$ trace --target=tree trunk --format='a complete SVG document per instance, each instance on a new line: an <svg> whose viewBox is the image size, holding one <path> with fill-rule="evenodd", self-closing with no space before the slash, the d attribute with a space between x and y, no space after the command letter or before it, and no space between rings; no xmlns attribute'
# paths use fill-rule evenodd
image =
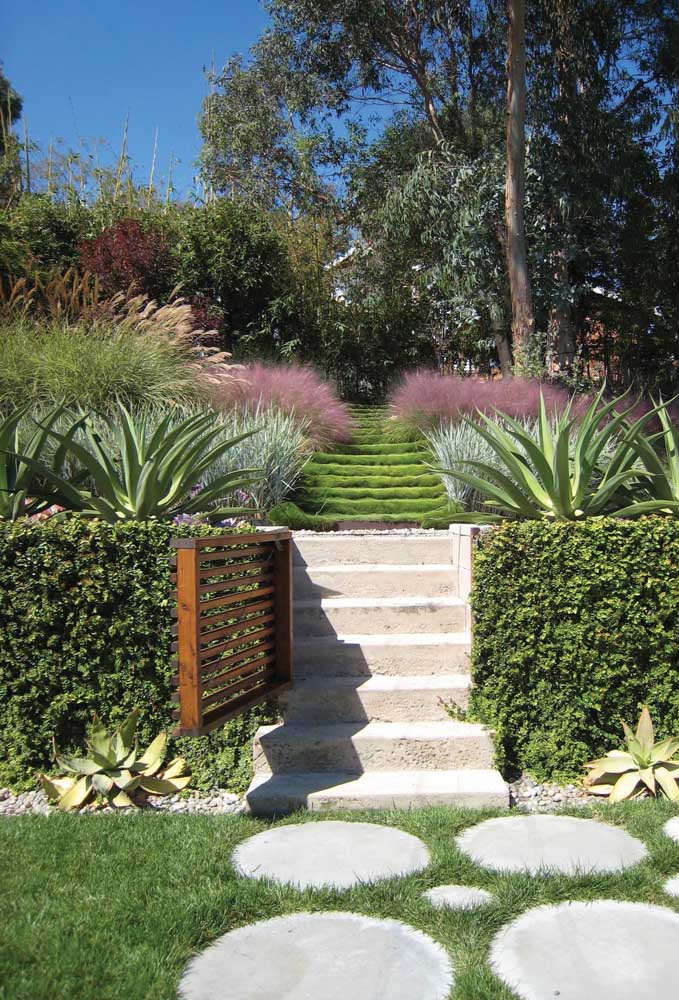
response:
<svg viewBox="0 0 679 1000"><path fill-rule="evenodd" d="M507 166L505 200L507 235L507 265L511 298L514 362L517 367L524 365L535 334L535 322L527 258L524 213L525 191L525 115L526 91L525 0L508 0L509 29L508 33L507 142Z"/></svg>
<svg viewBox="0 0 679 1000"><path fill-rule="evenodd" d="M492 323L493 332L500 369L504 379L508 379L513 377L512 366L512 356L509 341L505 331L505 325L502 320L497 320Z"/></svg>
<svg viewBox="0 0 679 1000"><path fill-rule="evenodd" d="M550 338L553 352L557 360L559 371L570 371L575 361L576 351L576 335L572 304L569 299L570 283L569 269L567 256L565 250L557 251L554 274L555 286L555 301L550 314Z"/></svg>

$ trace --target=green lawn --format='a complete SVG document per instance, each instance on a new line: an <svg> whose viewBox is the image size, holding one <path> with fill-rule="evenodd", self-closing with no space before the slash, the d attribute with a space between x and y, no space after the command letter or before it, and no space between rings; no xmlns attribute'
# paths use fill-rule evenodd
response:
<svg viewBox="0 0 679 1000"><path fill-rule="evenodd" d="M610 898L652 902L679 910L679 901L663 895L662 882L679 871L679 845L662 835L661 826L677 809L665 803L646 803L572 811L621 824L648 845L650 858L624 874L578 878L501 875L483 871L455 850L454 837L464 828L497 813L439 808L402 812L333 814L333 818L369 821L399 827L422 838L430 848L433 864L423 873L345 891L298 891L236 877L229 858L234 846L268 824L245 817L215 817L145 814L132 817L101 815L4 818L0 823L0 998L11 1000L174 1000L180 975L188 959L225 931L249 922L299 910L342 910L400 919L428 933L451 952L456 966L456 983L451 1000L508 1000L513 996L493 976L486 962L488 943L501 926L531 906L571 899ZM420 897L425 889L444 883L466 883L490 890L497 898L491 906L465 913L436 911ZM286 822L315 822L319 818L304 814Z"/></svg>

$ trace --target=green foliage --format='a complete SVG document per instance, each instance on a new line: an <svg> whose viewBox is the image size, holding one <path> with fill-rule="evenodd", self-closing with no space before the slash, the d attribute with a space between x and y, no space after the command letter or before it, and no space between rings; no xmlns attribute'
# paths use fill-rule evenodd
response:
<svg viewBox="0 0 679 1000"><path fill-rule="evenodd" d="M25 434L22 425L29 416L32 407L28 404L4 417L0 416L0 521L5 520L13 521L20 517L38 514L60 499L54 492L49 483L63 477L66 452L65 446L77 432L80 425L78 421L73 421L65 439L65 444L56 449L51 446L51 432L67 412L60 406L36 421L30 420L30 429ZM64 480L68 485L76 490L83 477L79 473ZM41 481L42 491L36 496L36 476ZM36 473L37 468L45 471L42 476ZM25 461L17 456L19 452L25 456Z"/></svg>
<svg viewBox="0 0 679 1000"><path fill-rule="evenodd" d="M467 459L463 464L474 472L458 468L437 470L446 476L456 479L489 498L484 505L499 510L497 514L487 513L467 514L461 519L478 523L498 523L507 518L565 520L573 521L596 516L634 517L676 505L676 501L647 499L638 495L638 485L645 486L646 476L638 467L633 442L639 439L649 415L642 417L630 429L626 421L627 411L618 412L620 399L601 405L603 389L578 423L571 415L572 400L564 412L551 423L542 393L535 432L502 412L494 421L481 412L478 425L468 421L494 453L495 463ZM619 436L613 455L606 455L606 447ZM637 492L629 492L636 484Z"/></svg>
<svg viewBox="0 0 679 1000"><path fill-rule="evenodd" d="M679 690L675 681L679 664L679 524L676 519L650 516L633 521L599 518L578 523L537 521L508 524L484 534L476 553L472 599L474 630L472 707L475 714L495 729L500 764L528 769L540 779L576 776L582 763L605 752L618 738L619 719L635 717L647 701L663 738L679 732Z"/></svg>
<svg viewBox="0 0 679 1000"><path fill-rule="evenodd" d="M64 270L77 264L79 260L78 245L88 232L88 212L77 200L61 201L44 194L31 194L25 193L6 217L8 226L16 246L15 252L11 255L8 246L0 239L0 276L12 275L18 277L25 273L47 275L55 269Z"/></svg>
<svg viewBox="0 0 679 1000"><path fill-rule="evenodd" d="M589 771L587 779L589 791L595 794L608 796L612 803L652 795L663 795L674 802L679 801L679 787L677 783L679 763L675 756L679 750L679 737L673 737L656 744L651 717L648 708L644 705L638 724L636 734L623 722L627 751L609 751L604 757L584 764Z"/></svg>
<svg viewBox="0 0 679 1000"><path fill-rule="evenodd" d="M135 732L139 710L135 708L111 735L96 716L88 734L86 757L74 758L62 756L54 743L54 758L59 767L74 777L48 778L42 774L41 781L48 798L62 811L78 810L96 798L117 808L132 807L136 805L135 799L142 793L157 795L176 794L189 784L191 776L185 774L185 761L177 756L164 769L160 770L168 739L168 733L160 733L140 755Z"/></svg>
<svg viewBox="0 0 679 1000"><path fill-rule="evenodd" d="M170 581L169 542L172 537L216 533L207 527L178 527L166 521L127 522L111 525L100 521L72 518L0 524L0 734L0 785L31 787L36 773L50 771L53 737L67 755L78 755L94 713L116 725L139 705L139 741L146 742L173 727ZM224 786L240 790L247 784L251 758L251 737L259 719L271 718L263 708L204 737L171 740L172 750L186 757L196 788Z"/></svg>
<svg viewBox="0 0 679 1000"><path fill-rule="evenodd" d="M75 424L83 431L85 441L80 445L72 428L65 435L52 430L47 433L61 444L67 459L72 458L88 475L93 488L80 487L47 470L38 462L23 456L17 456L34 471L38 480L37 491L52 502L88 517L100 517L112 524L122 520L143 520L201 514L214 521L245 512L242 507L218 506L220 502L261 478L261 470L239 469L214 476L214 466L237 444L256 433L254 429L232 438L224 438L223 428L210 411L177 419L171 411L160 415L148 410L134 415L119 402L109 415L113 444L99 433L91 418L81 413ZM43 475L47 480L45 491L40 489L39 480ZM212 477L208 486L203 481L209 473Z"/></svg>
<svg viewBox="0 0 679 1000"><path fill-rule="evenodd" d="M648 487L650 499L660 503L662 512L679 518L679 451L679 429L673 423L665 404L661 404L655 409L662 428L659 434L650 436L639 434L630 443L648 473Z"/></svg>
<svg viewBox="0 0 679 1000"><path fill-rule="evenodd" d="M173 248L176 259L175 281L181 284L183 294L217 304L223 315L222 330L235 340L267 326L266 313L272 301L288 290L287 260L284 246L268 217L245 205L225 198L201 208L192 208L179 214L177 220L177 237Z"/></svg>
<svg viewBox="0 0 679 1000"><path fill-rule="evenodd" d="M122 329L114 324L49 322L37 323L24 318L0 323L0 406L23 406L28 399L39 405L51 406L63 403L102 410L118 399L131 406L165 404L169 402L194 403L205 398L205 388L190 361L185 347L168 338L152 336L140 330Z"/></svg>

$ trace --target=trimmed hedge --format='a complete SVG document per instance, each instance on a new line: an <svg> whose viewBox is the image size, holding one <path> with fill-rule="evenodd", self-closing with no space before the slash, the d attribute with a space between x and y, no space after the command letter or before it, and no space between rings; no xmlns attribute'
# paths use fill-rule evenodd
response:
<svg viewBox="0 0 679 1000"><path fill-rule="evenodd" d="M52 735L64 751L80 750L94 710L107 723L119 723L133 707L141 707L139 734L142 742L172 727L172 689L169 542L172 536L216 533L208 527L179 527L163 521L131 522L114 525L72 517L64 520L0 522L0 783L19 788L33 786L37 772L52 769ZM184 755L194 772L194 787L226 786L240 791L249 781L251 766L251 739L262 718L266 717L266 708L237 719L205 737L174 739L170 751Z"/></svg>
<svg viewBox="0 0 679 1000"><path fill-rule="evenodd" d="M582 777L582 763L622 744L621 718L633 725L643 704L648 703L659 737L679 734L679 521L653 515L638 520L592 519L579 524L511 523L483 534L476 553L472 604L474 615L473 671L475 686L470 707L473 715L495 728L500 767L528 769L538 780Z"/></svg>

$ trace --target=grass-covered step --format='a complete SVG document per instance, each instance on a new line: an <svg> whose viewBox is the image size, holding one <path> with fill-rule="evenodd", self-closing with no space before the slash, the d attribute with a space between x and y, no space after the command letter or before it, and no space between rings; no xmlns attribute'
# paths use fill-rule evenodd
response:
<svg viewBox="0 0 679 1000"><path fill-rule="evenodd" d="M415 509L421 513L427 513L438 509L441 505L441 498L425 498L394 500L377 500L371 498L367 499L342 500L338 499L326 499L323 504L321 512L331 514L341 514L349 518L354 513L391 513L410 512Z"/></svg>
<svg viewBox="0 0 679 1000"><path fill-rule="evenodd" d="M413 463L413 453L365 454L344 454L336 452L316 452L310 464L316 465L329 464L333 465L364 466L389 466L408 465Z"/></svg>
<svg viewBox="0 0 679 1000"><path fill-rule="evenodd" d="M426 444L418 442L405 442L403 443L386 443L364 444L355 444L342 446L341 453L346 454L378 455L413 454L430 453Z"/></svg>
<svg viewBox="0 0 679 1000"><path fill-rule="evenodd" d="M443 487L434 486L428 487L404 487L382 488L377 489L340 487L325 489L305 489L301 495L306 503L321 503L323 499L340 500L351 500L370 499L378 501L389 500L404 500L437 499L440 503L446 495Z"/></svg>
<svg viewBox="0 0 679 1000"><path fill-rule="evenodd" d="M446 523L451 511L441 479L428 466L433 457L423 437L409 433L391 417L388 409L353 406L351 410L353 421L352 440L332 452L316 452L307 464L304 476L292 501L276 509L275 520L299 528L331 528L341 522L361 522L419 524L435 519L437 525Z"/></svg>
<svg viewBox="0 0 679 1000"><path fill-rule="evenodd" d="M332 490L338 488L375 489L407 488L412 487L420 488L431 487L440 488L441 492L445 492L438 474L426 474L421 475L392 477L380 475L363 475L351 476L306 474L303 489L322 489Z"/></svg>
<svg viewBox="0 0 679 1000"><path fill-rule="evenodd" d="M306 474L310 476L319 475L357 477L378 475L382 477L397 478L413 477L421 474L428 475L433 475L424 463L404 465L390 465L368 466L359 464L345 465L330 463L316 463L313 458L305 467Z"/></svg>

